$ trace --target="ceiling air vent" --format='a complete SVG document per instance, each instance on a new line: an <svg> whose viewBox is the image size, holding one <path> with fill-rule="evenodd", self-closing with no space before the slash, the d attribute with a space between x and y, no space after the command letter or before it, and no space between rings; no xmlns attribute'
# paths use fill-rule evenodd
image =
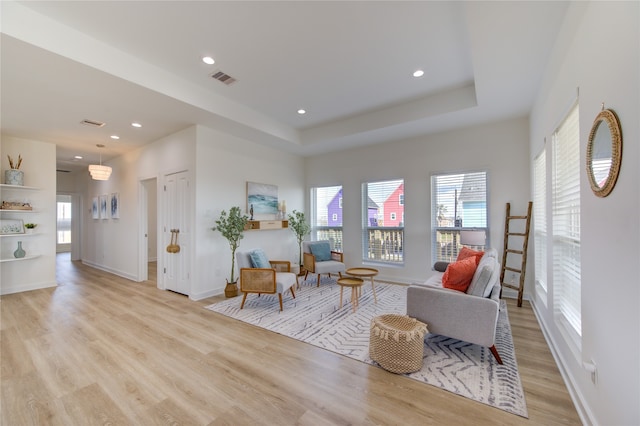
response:
<svg viewBox="0 0 640 426"><path fill-rule="evenodd" d="M82 124L89 126L98 127L103 127L106 123L93 120L85 119L81 121L81 125Z"/></svg>
<svg viewBox="0 0 640 426"><path fill-rule="evenodd" d="M65 173L70 173L70 170L57 169L56 172Z"/></svg>
<svg viewBox="0 0 640 426"><path fill-rule="evenodd" d="M236 79L225 73L219 70L210 75L212 78L221 82L227 85L230 85L237 81Z"/></svg>

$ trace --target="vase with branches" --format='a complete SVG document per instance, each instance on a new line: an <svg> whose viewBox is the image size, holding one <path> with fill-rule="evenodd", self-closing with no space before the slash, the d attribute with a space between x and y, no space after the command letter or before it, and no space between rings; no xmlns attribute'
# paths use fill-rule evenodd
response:
<svg viewBox="0 0 640 426"><path fill-rule="evenodd" d="M235 206L230 208L228 214L224 209L221 213L219 219L215 220L216 227L211 229L219 231L228 242L231 250L231 271L230 278L227 282L227 288L225 288L225 295L228 297L233 297L237 295L237 288L235 274L235 253L243 236L246 224L247 224L248 216L242 214L240 207Z"/></svg>
<svg viewBox="0 0 640 426"><path fill-rule="evenodd" d="M293 212L288 215L289 227L296 236L298 242L299 248L299 265L302 266L302 243L305 236L309 234L311 230L311 226L307 222L304 213L293 210Z"/></svg>
<svg viewBox="0 0 640 426"><path fill-rule="evenodd" d="M22 164L22 158L19 154L16 162L9 154L7 156L9 163L10 169L5 170L5 184L21 186L23 185L24 177L23 171L19 170Z"/></svg>

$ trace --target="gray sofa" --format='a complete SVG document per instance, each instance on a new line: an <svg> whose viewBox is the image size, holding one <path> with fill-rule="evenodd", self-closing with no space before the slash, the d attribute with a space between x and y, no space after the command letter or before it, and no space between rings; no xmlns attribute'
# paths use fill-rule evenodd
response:
<svg viewBox="0 0 640 426"><path fill-rule="evenodd" d="M489 347L497 362L503 364L495 346L496 329L500 303L500 264L497 259L497 251L493 249L487 249L479 263L471 283L466 293L442 287L443 269L436 271L425 283L415 283L410 285L407 291L407 315L427 324L429 333L442 335L471 343Z"/></svg>

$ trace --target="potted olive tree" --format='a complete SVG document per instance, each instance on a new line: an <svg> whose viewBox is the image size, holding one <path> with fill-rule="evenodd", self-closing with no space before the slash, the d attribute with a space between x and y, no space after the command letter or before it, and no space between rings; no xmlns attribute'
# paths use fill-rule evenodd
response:
<svg viewBox="0 0 640 426"><path fill-rule="evenodd" d="M304 213L293 210L292 214L288 214L289 227L295 234L298 242L299 248L299 257L300 273L302 273L302 267L303 263L302 258L302 244L304 237L310 233L311 227L306 221Z"/></svg>
<svg viewBox="0 0 640 426"><path fill-rule="evenodd" d="M248 216L242 214L240 207L235 206L230 208L229 213L223 210L220 215L219 219L215 221L216 227L211 229L219 231L228 242L231 250L231 272L230 279L227 280L227 284L225 288L225 297L234 297L238 295L238 291L237 282L235 276L235 253L239 245L239 241L243 238L243 233L248 220Z"/></svg>

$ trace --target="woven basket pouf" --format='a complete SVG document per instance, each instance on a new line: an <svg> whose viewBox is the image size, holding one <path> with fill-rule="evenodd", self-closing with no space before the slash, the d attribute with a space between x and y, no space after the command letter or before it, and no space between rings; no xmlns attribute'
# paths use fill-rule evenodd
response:
<svg viewBox="0 0 640 426"><path fill-rule="evenodd" d="M399 374L414 372L420 370L423 364L424 344L424 337L427 332L427 325L415 319L405 315L391 314L385 314L372 319L370 330L370 343L369 350L371 359L375 361L383 368L388 371Z"/></svg>

